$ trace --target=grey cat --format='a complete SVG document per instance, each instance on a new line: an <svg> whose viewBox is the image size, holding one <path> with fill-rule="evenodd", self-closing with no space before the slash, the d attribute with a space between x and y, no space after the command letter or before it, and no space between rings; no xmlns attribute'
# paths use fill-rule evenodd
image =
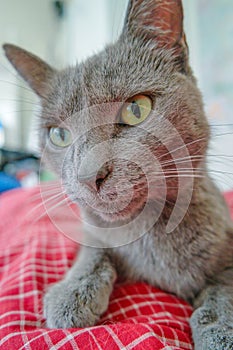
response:
<svg viewBox="0 0 233 350"><path fill-rule="evenodd" d="M41 99L41 148L46 150L44 157L52 169L61 176L67 193L73 201L81 205L85 236L83 245L74 264L62 281L51 287L44 297L44 311L48 327L82 327L94 325L107 308L109 299L116 277L124 281L144 281L181 297L192 303L195 308L191 321L195 349L224 350L233 349L233 227L225 202L206 171L205 161L209 138L209 128L203 109L202 99L188 61L188 50L183 29L183 14L181 0L130 0L123 30L119 40L79 65L61 71L57 71L35 56L19 48L9 44L4 45L7 57Z"/></svg>

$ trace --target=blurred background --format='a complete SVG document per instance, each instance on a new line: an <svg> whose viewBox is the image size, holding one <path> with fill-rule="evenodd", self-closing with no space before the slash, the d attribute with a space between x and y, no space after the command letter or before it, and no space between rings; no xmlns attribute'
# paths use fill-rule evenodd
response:
<svg viewBox="0 0 233 350"><path fill-rule="evenodd" d="M6 42L14 43L36 54L58 69L79 61L103 48L105 44L115 40L120 35L128 0L63 0L59 1L47 0L0 0L0 45ZM185 16L185 27L190 50L191 63L199 82L199 86L203 94L206 112L211 125L212 139L209 154L208 163L212 176L222 190L233 188L233 23L233 0L183 0ZM31 176L35 171L37 158L37 143L36 120L39 110L38 100L34 95L17 75L4 56L0 48L0 147L5 148L0 157L0 161L5 167L9 157L14 161L15 157L24 162L20 166L21 175L16 175L20 180L30 173L30 180L25 181L25 185L33 184L36 178ZM8 171L13 174L18 171L17 165L9 164ZM31 163L25 165L25 161L28 157L28 152ZM8 153L8 151L19 151L24 153ZM25 167L29 169L25 174Z"/></svg>

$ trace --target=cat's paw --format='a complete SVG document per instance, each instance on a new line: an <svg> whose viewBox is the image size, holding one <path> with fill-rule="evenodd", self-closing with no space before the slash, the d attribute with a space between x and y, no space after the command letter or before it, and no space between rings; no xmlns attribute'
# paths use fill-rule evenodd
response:
<svg viewBox="0 0 233 350"><path fill-rule="evenodd" d="M193 334L194 341L195 345L195 350L233 350L233 326L229 320L220 319L219 320L215 310L201 307L195 310L191 318L191 323Z"/></svg>
<svg viewBox="0 0 233 350"><path fill-rule="evenodd" d="M44 315L46 319L46 324L48 328L71 328L92 326L97 323L101 315L106 311L109 300L109 294L106 290L106 285L101 287L92 283L84 279L80 279L79 284L72 285L72 283L68 283L65 281L60 282L51 287L44 297Z"/></svg>

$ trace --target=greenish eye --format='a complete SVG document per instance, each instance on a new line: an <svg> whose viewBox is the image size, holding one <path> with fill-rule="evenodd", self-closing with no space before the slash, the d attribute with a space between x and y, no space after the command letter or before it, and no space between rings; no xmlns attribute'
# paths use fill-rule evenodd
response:
<svg viewBox="0 0 233 350"><path fill-rule="evenodd" d="M49 131L49 137L51 141L54 145L59 147L64 148L68 146L72 143L72 136L70 131L64 128L55 127L51 127Z"/></svg>
<svg viewBox="0 0 233 350"><path fill-rule="evenodd" d="M137 95L127 100L121 111L120 118L120 122L126 124L133 126L134 126L143 122L149 115L152 109L152 102L150 98L148 96L144 95Z"/></svg>

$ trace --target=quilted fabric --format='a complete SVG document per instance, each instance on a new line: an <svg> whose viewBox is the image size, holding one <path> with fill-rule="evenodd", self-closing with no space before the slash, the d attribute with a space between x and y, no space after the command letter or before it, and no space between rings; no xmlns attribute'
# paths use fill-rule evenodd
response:
<svg viewBox="0 0 233 350"><path fill-rule="evenodd" d="M112 294L109 307L97 326L83 329L47 329L42 314L42 300L44 293L51 284L61 279L71 265L77 250L77 244L68 239L55 228L40 202L39 188L29 190L14 190L0 196L0 331L0 350L61 349L69 350L80 349L94 350L111 349L147 349L151 350L162 349L192 349L191 333L188 322L192 309L187 303L175 297L143 283L116 285ZM233 196L228 195L227 197L233 207Z"/></svg>

